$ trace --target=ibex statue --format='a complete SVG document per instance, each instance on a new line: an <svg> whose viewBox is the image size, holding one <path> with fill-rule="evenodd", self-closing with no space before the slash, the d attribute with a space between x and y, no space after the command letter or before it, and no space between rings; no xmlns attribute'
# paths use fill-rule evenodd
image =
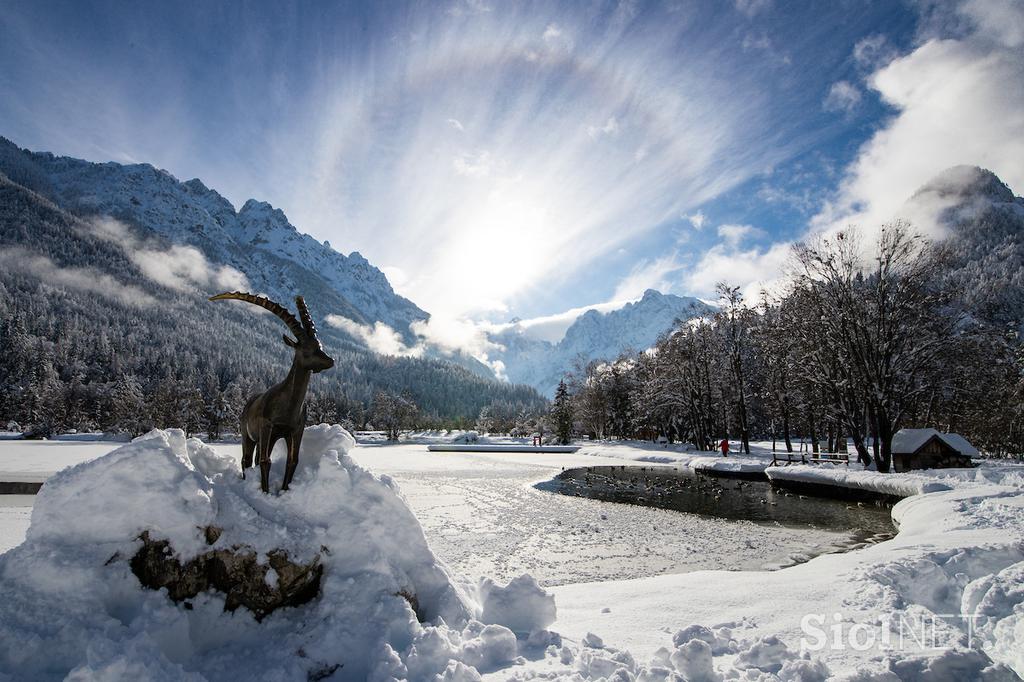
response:
<svg viewBox="0 0 1024 682"><path fill-rule="evenodd" d="M301 323L284 307L264 297L240 292L229 292L210 297L210 301L223 300L240 300L265 308L280 318L288 327L295 338L283 335L284 343L294 349L294 357L288 377L265 392L252 397L247 401L240 419L240 430L242 438L242 471L244 479L246 469L252 466L254 450L258 447L262 491L268 494L271 452L278 439L285 438L288 450L286 468L281 491L288 490L296 468L306 417L305 399L311 374L332 368L335 361L325 353L317 336L315 325L301 296L296 297L296 303L301 319Z"/></svg>

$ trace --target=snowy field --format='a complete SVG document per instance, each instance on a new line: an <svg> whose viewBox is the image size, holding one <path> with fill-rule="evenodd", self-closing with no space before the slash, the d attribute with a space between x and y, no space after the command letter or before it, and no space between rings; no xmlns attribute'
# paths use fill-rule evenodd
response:
<svg viewBox="0 0 1024 682"><path fill-rule="evenodd" d="M559 677L669 680L673 671L688 680L750 679L773 680L1013 680L1024 671L1024 468L991 464L973 470L885 476L844 467L789 467L785 475L871 489L881 485L917 493L892 509L900 530L895 539L843 554L826 554L783 570L694 570L720 568L756 569L790 552L786 530L546 494L531 486L567 467L622 463L623 459L691 466L715 458L662 448L591 444L575 455L458 453L426 453L422 445L357 446L348 451L352 461L397 482L431 549L459 577L452 589L486 575L502 585L521 573L531 573L553 594L558 613L551 625L547 604L527 581L504 593L486 581L462 607L488 622L520 619L560 633L564 646L540 632L516 645L497 629L482 631L471 622L463 629L420 630L410 623L414 644L395 655L396 666L441 665L448 657L476 667L489 679ZM91 444L93 450L49 444L67 455L46 453L47 444L0 442L0 471L47 473L39 454L56 466L62 457L88 459L117 444ZM232 476L238 445L221 446L192 454L202 466ZM7 504L0 512L0 538L11 544L23 535L26 507ZM295 501L305 485L325 503L337 497L317 482L313 467L291 496L267 507ZM259 509L265 505L249 480L245 485L211 482ZM98 515L104 505L58 489L49 494ZM49 557L74 536L58 533L58 544L40 545L37 551ZM478 679L453 663L447 680ZM523 604L519 611L493 617L498 604ZM794 531L806 549L816 541L811 530ZM2 581L42 580L7 571ZM319 474L340 482L332 468L322 462ZM213 653L234 660L219 648L195 665L211 665ZM72 513L51 501L48 516ZM123 655L113 646L92 658ZM29 561L21 548L3 556ZM137 620L144 629L152 616L145 609ZM64 476L65 487L82 484L77 476ZM320 513L302 511L316 527ZM179 617L164 608L160 622ZM764 456L731 460L755 464ZM37 532L37 542L56 531ZM344 514L364 514L350 505ZM165 485L160 494L176 494Z"/></svg>

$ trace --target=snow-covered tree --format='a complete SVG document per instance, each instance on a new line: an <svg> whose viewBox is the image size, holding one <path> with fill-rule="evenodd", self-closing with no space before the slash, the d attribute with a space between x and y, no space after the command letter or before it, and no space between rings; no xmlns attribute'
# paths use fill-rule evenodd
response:
<svg viewBox="0 0 1024 682"><path fill-rule="evenodd" d="M564 445L569 443L572 437L574 418L572 400L564 380L559 382L551 410L550 420L559 443Z"/></svg>

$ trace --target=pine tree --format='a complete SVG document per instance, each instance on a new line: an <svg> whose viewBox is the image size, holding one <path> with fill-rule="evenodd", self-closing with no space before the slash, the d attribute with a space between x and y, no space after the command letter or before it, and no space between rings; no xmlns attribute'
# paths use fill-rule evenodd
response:
<svg viewBox="0 0 1024 682"><path fill-rule="evenodd" d="M144 417L145 407L142 390L139 385L137 378L133 375L123 374L118 380L113 389L111 411L112 426L114 430L126 432L133 436L139 435L143 432L145 423Z"/></svg>
<svg viewBox="0 0 1024 682"><path fill-rule="evenodd" d="M564 380L561 380L557 388L551 413L551 418L559 444L567 445L570 441L573 429L573 416L572 401Z"/></svg>

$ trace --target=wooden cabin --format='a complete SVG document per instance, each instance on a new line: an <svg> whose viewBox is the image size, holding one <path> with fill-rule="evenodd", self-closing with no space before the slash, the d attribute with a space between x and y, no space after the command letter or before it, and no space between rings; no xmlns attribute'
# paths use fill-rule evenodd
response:
<svg viewBox="0 0 1024 682"><path fill-rule="evenodd" d="M892 443L892 471L900 472L918 469L943 468L967 468L971 466L971 458L980 454L964 437L958 434L943 433L931 428L923 429L902 429L894 435Z"/></svg>

